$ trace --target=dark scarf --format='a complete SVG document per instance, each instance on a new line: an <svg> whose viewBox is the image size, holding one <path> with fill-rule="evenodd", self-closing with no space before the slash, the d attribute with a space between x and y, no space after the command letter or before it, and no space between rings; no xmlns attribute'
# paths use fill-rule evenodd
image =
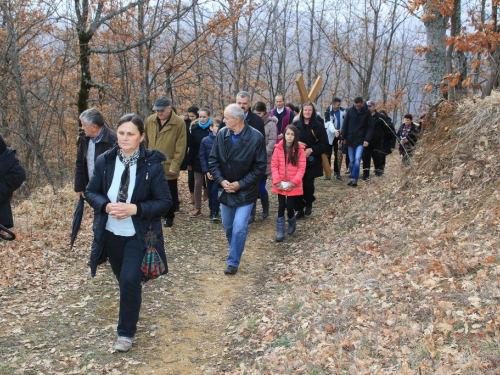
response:
<svg viewBox="0 0 500 375"><path fill-rule="evenodd" d="M120 183L119 190L117 197L117 202L121 202L126 203L128 196L128 192L130 180L130 166L136 165L140 153L138 149L128 158L124 156L121 149L120 149L118 153L119 160L126 166L122 174Z"/></svg>

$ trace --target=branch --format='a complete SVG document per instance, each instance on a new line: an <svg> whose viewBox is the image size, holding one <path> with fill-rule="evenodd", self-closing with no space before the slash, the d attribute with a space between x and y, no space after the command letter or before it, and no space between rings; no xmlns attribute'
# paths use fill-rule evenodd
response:
<svg viewBox="0 0 500 375"><path fill-rule="evenodd" d="M176 14L174 18L172 18L167 21L152 34L146 38L133 43L123 47L111 49L90 48L90 53L107 54L113 54L128 51L148 42L156 38L174 21L179 19L185 15L189 11L193 5L185 8L181 12ZM142 0L134 4L144 3L147 0ZM193 3L194 4L197 2L194 0Z"/></svg>
<svg viewBox="0 0 500 375"><path fill-rule="evenodd" d="M133 2L108 14L102 18L100 18L102 12L103 2L101 1L96 12L96 15L88 31L88 34L94 34L99 27L107 21L113 18L118 15L123 13L129 9L137 6L137 5L145 3L150 0L138 0L140 1Z"/></svg>

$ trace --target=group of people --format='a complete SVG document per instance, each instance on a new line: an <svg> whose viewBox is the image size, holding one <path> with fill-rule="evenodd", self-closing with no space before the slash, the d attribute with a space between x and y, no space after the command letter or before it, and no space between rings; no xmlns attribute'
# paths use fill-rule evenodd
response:
<svg viewBox="0 0 500 375"><path fill-rule="evenodd" d="M276 221L276 241L280 242L296 231L297 220L312 214L316 179L323 176L324 159L333 164L334 177L340 180L343 156L350 176L348 186L357 186L362 161L363 165L362 179L369 179L372 159L376 176L383 176L386 156L394 150L397 140L403 165L409 165L421 127L414 123L411 114L405 115L404 122L396 132L387 111L377 110L375 103L356 96L350 108L344 109L339 98L335 97L321 118L312 102L303 103L300 109L285 101L284 95L276 95L274 108L269 110L261 100L252 105L250 93L242 91L234 98L236 102L225 107L222 119L212 118L210 108L189 107L187 118L179 117L167 97L156 98L152 113L145 121L136 114L127 114L120 118L114 130L107 126L101 112L94 108L84 111L79 118L85 135L80 138L76 163L74 186L77 197L86 200L94 210L94 236L89 264L93 277L99 264L108 260L120 287L120 305L115 350L123 352L130 350L136 332L141 304L142 284L147 279L143 272L147 246L152 245L144 239L151 239L160 262L165 265L158 274L168 273L162 226L172 228L179 205L178 180L181 169L188 170L188 182L194 207L191 217L202 216L202 193L204 189L208 201L209 219L222 222L229 248L224 274L232 276L238 272L250 224L255 220L257 203L261 202L263 219L269 217L269 193L266 186L269 177L272 182L271 192L278 195L278 211ZM0 135L0 224L7 229L13 226L10 197L26 178L25 172L15 156L15 150L8 148Z"/></svg>
<svg viewBox="0 0 500 375"><path fill-rule="evenodd" d="M153 107L154 113L144 121L136 114L127 114L119 120L115 131L105 125L104 116L96 109L89 109L79 116L85 135L80 141L76 163L75 192L94 208L94 235L90 261L91 275L95 275L98 264L108 259L120 287L120 307L115 350L123 352L130 350L137 328L141 303L142 283L145 279L141 270L147 245L145 241L146 232L155 233L155 247L162 262L166 265L162 226L172 227L179 207L178 180L181 169L186 169L194 208L191 217L202 216L202 191L207 193L210 220L221 220L229 246L229 251L224 272L228 276L238 272L250 224L255 220L256 207L260 198L263 219L269 217L269 193L266 186L268 177L272 180L271 192L278 196L278 214L276 220L276 242L295 232L298 220L312 214L315 197L315 179L323 176L323 161L325 153L330 162L333 154L334 176L340 180L343 152L350 172L349 186L357 186L361 161L363 159L363 178L368 178L372 158L377 176L384 174L385 156L395 148L395 141L399 138L404 162L408 162L416 141L416 128L411 124L396 132L390 118L377 110L374 102L366 102L360 97L355 98L351 107L344 109L339 98L334 98L323 119L312 102L303 103L300 109L286 107L284 95L275 96L276 107L269 111L265 103L259 101L252 105L250 93L243 91L237 94L235 102L224 109L222 119L212 118L210 108L189 107L187 119L178 116L167 97L157 98Z"/></svg>

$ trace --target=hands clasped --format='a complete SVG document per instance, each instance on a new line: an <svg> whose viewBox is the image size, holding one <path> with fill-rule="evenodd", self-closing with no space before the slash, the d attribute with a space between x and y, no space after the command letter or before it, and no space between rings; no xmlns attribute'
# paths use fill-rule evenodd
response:
<svg viewBox="0 0 500 375"><path fill-rule="evenodd" d="M277 184L276 186L278 190L291 191L292 189L295 185L293 182L288 182L282 181L282 182Z"/></svg>
<svg viewBox="0 0 500 375"><path fill-rule="evenodd" d="M135 215L137 212L137 207L135 204L127 203L109 203L106 207L106 212L112 217L119 220Z"/></svg>
<svg viewBox="0 0 500 375"><path fill-rule="evenodd" d="M233 182L232 183L226 180L225 180L223 181L222 181L221 185L227 193L236 193L241 188L238 182L237 181Z"/></svg>

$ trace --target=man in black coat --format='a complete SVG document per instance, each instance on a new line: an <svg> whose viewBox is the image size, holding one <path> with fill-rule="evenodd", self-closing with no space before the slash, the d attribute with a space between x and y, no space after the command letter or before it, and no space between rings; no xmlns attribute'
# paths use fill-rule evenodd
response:
<svg viewBox="0 0 500 375"><path fill-rule="evenodd" d="M285 106L285 100L284 95L278 94L275 98L275 103L276 107L270 111L270 115L275 117L278 119L277 128L277 133L278 137L277 142L278 143L280 139L284 139L282 134L288 125L292 124L293 120L295 116L295 112L286 107Z"/></svg>
<svg viewBox="0 0 500 375"><path fill-rule="evenodd" d="M15 155L16 149L8 148L1 135L0 136L0 224L9 229L13 227L13 219L10 201L14 191L20 187L26 178L25 170L19 163Z"/></svg>
<svg viewBox="0 0 500 375"><path fill-rule="evenodd" d="M265 173L267 164L266 149L263 135L245 122L245 114L238 104L231 104L224 110L224 121L226 126L217 133L209 158L209 167L215 183L219 185L219 200L221 204L222 221L229 244L229 254L225 274L233 275L237 273L244 248L248 231L248 220L254 203L258 194L259 183Z"/></svg>
<svg viewBox="0 0 500 375"><path fill-rule="evenodd" d="M92 108L81 113L80 119L85 136L81 136L77 155L75 175L74 187L78 200L81 196L85 197L84 193L87 185L93 173L95 162L98 156L112 148L117 142L116 132L106 126L103 115L99 110Z"/></svg>
<svg viewBox="0 0 500 375"><path fill-rule="evenodd" d="M349 186L356 187L360 169L360 164L364 147L368 147L373 133L373 122L371 113L361 97L356 97L352 106L348 108L343 123L340 134L340 139L348 144L348 151L350 162L350 179Z"/></svg>
<svg viewBox="0 0 500 375"><path fill-rule="evenodd" d="M373 133L369 146L364 148L362 157L363 165L363 180L368 180L370 176L371 161L373 158L373 162L375 170L375 175L380 176L383 174L383 162L384 142L385 136L386 138L387 127L384 116L376 110L376 105L374 101L368 101L367 106L371 113L373 122Z"/></svg>
<svg viewBox="0 0 500 375"><path fill-rule="evenodd" d="M252 103L249 92L244 91L240 91L236 97L236 104L243 110L244 114L244 118L245 122L253 128L257 130L262 134L265 140L265 128L264 123L261 117L255 114L251 110ZM226 124L223 117L221 125L220 130L226 126Z"/></svg>

